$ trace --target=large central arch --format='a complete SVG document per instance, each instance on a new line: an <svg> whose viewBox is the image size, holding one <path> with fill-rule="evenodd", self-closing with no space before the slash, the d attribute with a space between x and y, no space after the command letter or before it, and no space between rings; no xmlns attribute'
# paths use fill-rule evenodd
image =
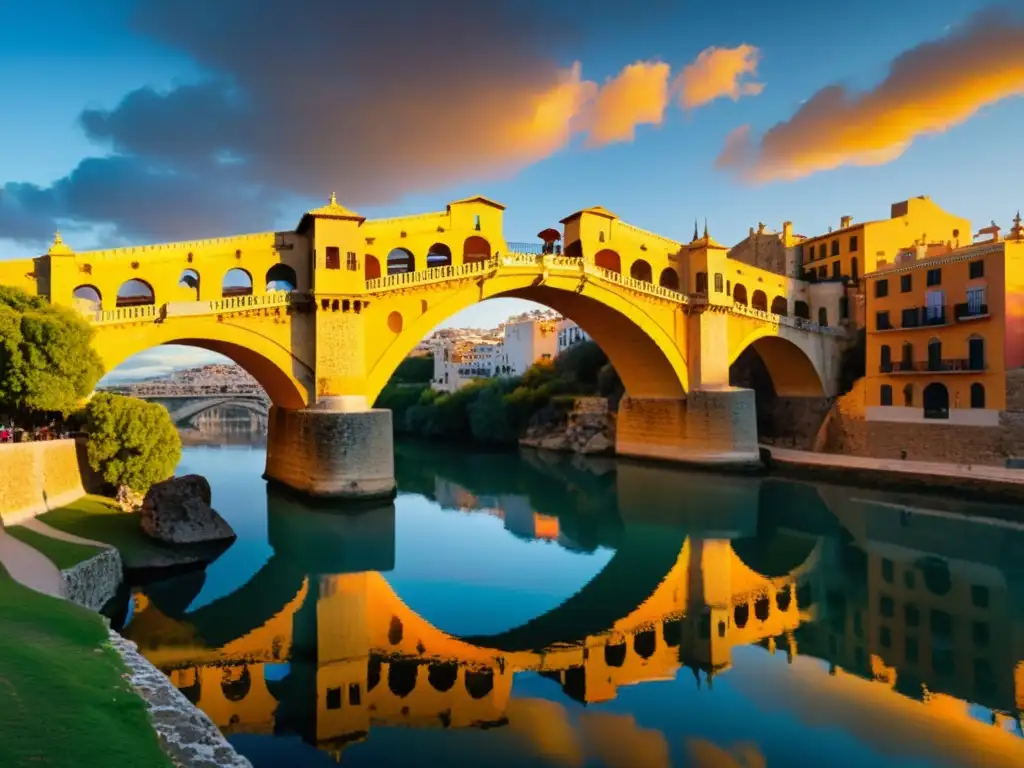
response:
<svg viewBox="0 0 1024 768"><path fill-rule="evenodd" d="M578 280L552 278L548 284L538 284L535 274L489 280L471 284L446 296L414 319L404 321L402 329L368 371L367 396L372 403L398 366L419 343L441 323L468 307L493 298L518 298L545 305L575 322L600 346L616 369L628 393L633 397L683 398L688 388L687 363L682 351L685 347L685 339L679 335L685 326L673 314L657 319L643 301L633 301L622 293L595 282L587 283L585 293L577 293ZM673 322L667 324L664 317L672 317Z"/></svg>

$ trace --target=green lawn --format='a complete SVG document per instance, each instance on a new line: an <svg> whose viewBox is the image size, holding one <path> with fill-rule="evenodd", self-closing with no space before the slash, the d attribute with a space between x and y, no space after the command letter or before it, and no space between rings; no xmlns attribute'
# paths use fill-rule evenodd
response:
<svg viewBox="0 0 1024 768"><path fill-rule="evenodd" d="M6 533L37 550L44 555L61 570L66 570L96 555L102 550L98 547L69 542L51 537L21 526L14 526L5 528Z"/></svg>
<svg viewBox="0 0 1024 768"><path fill-rule="evenodd" d="M0 566L0 740L0 767L12 768L48 766L86 768L114 766L133 766L163 768L172 765L159 747L144 704L122 676L126 671L118 654L107 643L107 628L99 615L68 602L36 593L14 582Z"/></svg>

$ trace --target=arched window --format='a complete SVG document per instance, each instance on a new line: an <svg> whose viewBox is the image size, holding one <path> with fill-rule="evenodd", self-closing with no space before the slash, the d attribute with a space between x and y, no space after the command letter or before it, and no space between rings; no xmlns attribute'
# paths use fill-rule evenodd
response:
<svg viewBox="0 0 1024 768"><path fill-rule="evenodd" d="M630 271L630 275L633 279L649 283L653 282L652 275L652 270L649 263L642 259L638 259L633 262Z"/></svg>
<svg viewBox="0 0 1024 768"><path fill-rule="evenodd" d="M778 296L773 299L771 306L771 312L776 315L784 316L788 315L788 311L787 300L783 296Z"/></svg>
<svg viewBox="0 0 1024 768"><path fill-rule="evenodd" d="M290 292L295 290L297 285L297 279L295 271L291 266L281 263L271 266L266 275L266 292Z"/></svg>
<svg viewBox="0 0 1024 768"><path fill-rule="evenodd" d="M810 320L810 312L808 304L806 302L798 300L794 304L794 315L799 318Z"/></svg>
<svg viewBox="0 0 1024 768"><path fill-rule="evenodd" d="M766 312L768 311L768 303L766 294L762 290L758 289L753 292L751 303L752 308Z"/></svg>
<svg viewBox="0 0 1024 768"><path fill-rule="evenodd" d="M619 254L615 251L611 249L604 249L595 254L595 265L602 268L621 274L621 260Z"/></svg>
<svg viewBox="0 0 1024 768"><path fill-rule="evenodd" d="M909 383L904 386L903 393L904 403L904 407L913 407L913 385Z"/></svg>
<svg viewBox="0 0 1024 768"><path fill-rule="evenodd" d="M253 285L251 276L246 270L239 268L233 268L226 273L222 282L222 297L227 297L248 296L253 294Z"/></svg>
<svg viewBox="0 0 1024 768"><path fill-rule="evenodd" d="M940 383L935 382L926 386L923 393L924 417L932 419L949 419L949 395L946 386Z"/></svg>
<svg viewBox="0 0 1024 768"><path fill-rule="evenodd" d="M183 300L199 300L200 296L200 277L197 271L193 269L185 269L182 273L177 284L178 294Z"/></svg>
<svg viewBox="0 0 1024 768"><path fill-rule="evenodd" d="M928 370L934 371L938 371L942 370L942 341L936 338L931 338L928 343Z"/></svg>
<svg viewBox="0 0 1024 768"><path fill-rule="evenodd" d="M984 339L978 336L972 336L968 341L969 358L968 359L968 366L970 370L985 370L985 344Z"/></svg>
<svg viewBox="0 0 1024 768"><path fill-rule="evenodd" d="M446 245L442 243L435 243L429 248L427 256L427 268L431 268L452 265L452 256L451 249Z"/></svg>
<svg viewBox="0 0 1024 768"><path fill-rule="evenodd" d="M463 263L473 263L488 260L491 256L491 249L488 241L482 237L478 236L471 236L465 240L463 251Z"/></svg>
<svg viewBox="0 0 1024 768"><path fill-rule="evenodd" d="M155 304L155 296L152 287L145 281L138 279L130 279L121 285L117 294L116 307L126 307L148 305Z"/></svg>
<svg viewBox="0 0 1024 768"><path fill-rule="evenodd" d="M389 252L387 259L387 275L407 273L415 271L415 260L413 255L409 250L402 248L396 248Z"/></svg>
<svg viewBox="0 0 1024 768"><path fill-rule="evenodd" d="M824 307L820 307L818 311L818 325L824 327L828 327L828 318L827 309Z"/></svg>
<svg viewBox="0 0 1024 768"><path fill-rule="evenodd" d="M698 271L695 276L695 293L707 293L707 272Z"/></svg>
<svg viewBox="0 0 1024 768"><path fill-rule="evenodd" d="M100 310L102 306L102 299L100 291L95 287L91 285L84 285L75 288L72 295L73 301L73 306L82 311L91 312L96 312Z"/></svg>
<svg viewBox="0 0 1024 768"><path fill-rule="evenodd" d="M892 406L892 387L887 384L880 385L880 404L883 406Z"/></svg>
<svg viewBox="0 0 1024 768"><path fill-rule="evenodd" d="M381 275L381 269L379 261L375 256L368 254L364 254L364 279L369 280L379 278Z"/></svg>
<svg viewBox="0 0 1024 768"><path fill-rule="evenodd" d="M985 408L985 389L983 384L979 383L975 383L971 385L970 392L970 407L982 409Z"/></svg>
<svg viewBox="0 0 1024 768"><path fill-rule="evenodd" d="M734 303L746 306L748 303L746 287L742 284L738 283L733 287L733 295Z"/></svg>
<svg viewBox="0 0 1024 768"><path fill-rule="evenodd" d="M663 270L660 276L660 285L671 290L679 291L679 277L677 272L673 267L668 267Z"/></svg>

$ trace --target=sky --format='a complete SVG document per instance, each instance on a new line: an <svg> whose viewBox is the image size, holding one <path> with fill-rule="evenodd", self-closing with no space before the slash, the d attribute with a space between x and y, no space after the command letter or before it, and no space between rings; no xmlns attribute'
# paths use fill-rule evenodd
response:
<svg viewBox="0 0 1024 768"><path fill-rule="evenodd" d="M993 219L1006 228L1024 199L1024 0L994 4L972 0L802 0L703 2L688 0L436 0L289 0L104 0L0 0L0 260L43 253L57 228L76 250L294 228L302 213L336 192L340 202L370 218L437 210L453 199L481 193L505 204L505 239L525 242L577 209L600 204L630 223L685 242L698 218L721 243L734 244L761 221L776 229L787 219L804 235L825 231L845 214L861 220L887 217L890 203L923 193L981 227ZM210 355L160 348L135 357L116 373L159 371ZM494 301L471 308L445 325L493 326L524 304Z"/></svg>

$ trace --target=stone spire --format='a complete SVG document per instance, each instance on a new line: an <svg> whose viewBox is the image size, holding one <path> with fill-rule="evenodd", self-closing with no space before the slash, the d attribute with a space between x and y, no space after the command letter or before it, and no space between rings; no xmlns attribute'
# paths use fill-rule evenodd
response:
<svg viewBox="0 0 1024 768"><path fill-rule="evenodd" d="M699 239L698 230L698 221L695 217L693 237L691 242L695 242Z"/></svg>
<svg viewBox="0 0 1024 768"><path fill-rule="evenodd" d="M47 255L53 256L72 255L73 253L72 249L64 242L58 230L55 234L53 242L48 250Z"/></svg>
<svg viewBox="0 0 1024 768"><path fill-rule="evenodd" d="M1010 237L1015 240L1024 240L1024 225L1022 225L1022 219L1019 209L1013 221L1014 225L1010 233Z"/></svg>
<svg viewBox="0 0 1024 768"><path fill-rule="evenodd" d="M709 239L709 234L708 227L707 218L705 218L704 227L703 237L705 240Z"/></svg>

